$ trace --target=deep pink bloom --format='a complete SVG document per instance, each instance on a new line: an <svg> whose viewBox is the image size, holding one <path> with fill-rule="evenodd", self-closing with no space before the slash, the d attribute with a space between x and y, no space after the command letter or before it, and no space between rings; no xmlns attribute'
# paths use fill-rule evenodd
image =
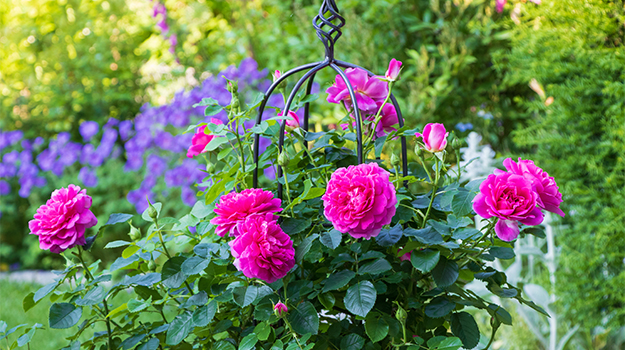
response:
<svg viewBox="0 0 625 350"><path fill-rule="evenodd" d="M399 124L398 123L398 118L395 107L392 104L388 103L383 106L380 116L380 120L377 126L376 131L376 136L381 137L391 132L396 130L395 125ZM381 106L381 103L378 105Z"/></svg>
<svg viewBox="0 0 625 350"><path fill-rule="evenodd" d="M291 118L290 119L286 119L286 129L287 131L291 131L300 127L300 123L299 116L293 111L289 111L287 115ZM277 115L280 116L284 116L283 111L282 111Z"/></svg>
<svg viewBox="0 0 625 350"><path fill-rule="evenodd" d="M388 94L388 84L380 80L376 77L370 77L366 71L356 68L347 68L345 73L353 88L358 108L363 111L368 112L377 111L377 102L383 101ZM340 103L342 100L350 109L352 104L351 98L346 84L339 74L337 76L334 84L325 91L328 93L327 101L331 103Z"/></svg>
<svg viewBox="0 0 625 350"><path fill-rule="evenodd" d="M33 220L29 222L30 233L39 236L40 248L45 250L49 250L54 253L60 253L77 245L83 245L86 243L84 234L86 229L97 225L97 219L90 209L92 202L92 198L86 194L86 190L83 190L78 186L71 184L66 188L61 188L53 192L50 199L45 204L38 208Z"/></svg>
<svg viewBox="0 0 625 350"><path fill-rule="evenodd" d="M187 152L187 157L191 158L202 153L205 153L204 149L214 138L219 136L205 134L206 124L197 129L196 133L192 136L192 144L189 148ZM221 120L215 118L211 118L211 123L216 124L224 124Z"/></svg>
<svg viewBox="0 0 625 350"><path fill-rule="evenodd" d="M247 217L260 214L272 214L281 211L281 199L275 198L272 192L259 189L245 189L241 193L233 192L221 197L219 202L214 210L217 216L211 220L211 224L217 225L215 233L222 237L228 233L235 236L239 235L236 229L236 225L244 221ZM277 215L273 217L277 220Z"/></svg>
<svg viewBox="0 0 625 350"><path fill-rule="evenodd" d="M480 191L473 201L473 208L477 214L485 218L498 217L499 219L495 227L495 231L498 237L505 241L512 241L518 236L519 232L518 222L528 225L539 225L543 220L543 214L539 207L537 207L538 195L535 191L530 181L519 175L503 172L489 175L480 186Z"/></svg>
<svg viewBox="0 0 625 350"><path fill-rule="evenodd" d="M430 123L425 126L422 134L417 132L415 135L417 137L422 137L425 145L425 149L430 152L434 153L439 152L445 149L447 145L447 138L449 134L446 130L443 124L437 123Z"/></svg>
<svg viewBox="0 0 625 350"><path fill-rule="evenodd" d="M507 2L507 0L496 0L496 10L499 14L500 13L503 11L504 7Z"/></svg>
<svg viewBox="0 0 625 350"><path fill-rule="evenodd" d="M395 188L389 179L389 173L374 163L338 168L332 175L325 193L322 198L324 202L324 213L327 219L333 224L335 229L343 233L349 233L352 237L369 239L377 236L383 226L389 224L396 211L395 205L397 201Z"/></svg>
<svg viewBox="0 0 625 350"><path fill-rule="evenodd" d="M268 283L272 283L284 277L293 267L295 263L294 256L295 252L291 238L280 228L272 214L256 215L247 217L244 222L238 224L237 230L239 234L235 239L229 242L231 253L235 259L234 265L248 278L258 278Z"/></svg>
<svg viewBox="0 0 625 350"><path fill-rule="evenodd" d="M522 176L532 184L539 197L537 201L538 206L541 208L564 217L566 215L559 207L562 202L562 196L556 183L554 178L549 176L549 174L539 167L535 165L532 160L526 160L518 159L518 163L514 162L511 158L506 158L503 163L508 172Z"/></svg>
<svg viewBox="0 0 625 350"><path fill-rule="evenodd" d="M281 317L288 313L288 308L284 303L280 302L278 302L274 307L274 312L276 312L278 317Z"/></svg>
<svg viewBox="0 0 625 350"><path fill-rule="evenodd" d="M390 62L387 70L385 76L389 81L396 81L399 75L402 64L402 62L397 60L393 58Z"/></svg>
<svg viewBox="0 0 625 350"><path fill-rule="evenodd" d="M412 251L410 251L404 254L400 257L400 261L410 261ZM402 249L404 248L399 248L398 250L398 254Z"/></svg>
<svg viewBox="0 0 625 350"><path fill-rule="evenodd" d="M273 80L274 82L278 80L281 76L282 74L279 70L275 70L275 72L273 74Z"/></svg>

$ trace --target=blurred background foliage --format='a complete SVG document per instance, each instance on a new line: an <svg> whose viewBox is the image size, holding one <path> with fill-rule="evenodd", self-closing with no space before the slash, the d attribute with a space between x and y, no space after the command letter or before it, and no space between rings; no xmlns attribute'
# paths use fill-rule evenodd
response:
<svg viewBox="0 0 625 350"><path fill-rule="evenodd" d="M408 124L414 126L440 121L450 129L463 136L473 129L502 157L510 155L529 157L557 179L564 197L566 216L556 245L561 246L558 275L558 307L572 326L582 324L574 350L611 348L602 335L625 326L625 164L625 90L624 1L598 0L544 0L540 5L523 1L509 1L501 14L495 10L495 1L473 0L338 0L338 5L347 23L337 44L337 57L383 74L391 57L403 61L405 66L397 94ZM261 69L286 71L294 66L323 59L323 48L310 24L321 1L305 0L163 0L167 14L155 13L156 0L17 0L0 2L0 130L22 130L27 138L50 137L67 130L75 141L81 140L78 126L88 119L103 125L111 117L122 120L135 118L144 102L159 106L170 102L177 91L188 90L219 71L251 56ZM50 180L46 186L23 199L16 196L8 210L5 205L1 223L4 264L19 262L22 267L51 267L51 256L39 253L33 236L28 239L27 221L53 188L67 185L79 170L62 178ZM133 211L125 197L139 179L125 174L121 160L97 171L101 182L93 191L95 205L104 204L112 211ZM332 118L333 107L319 102L315 108L316 119ZM317 77L323 92L334 76L327 72ZM7 254L17 244L24 254ZM168 28L156 25L164 20Z"/></svg>

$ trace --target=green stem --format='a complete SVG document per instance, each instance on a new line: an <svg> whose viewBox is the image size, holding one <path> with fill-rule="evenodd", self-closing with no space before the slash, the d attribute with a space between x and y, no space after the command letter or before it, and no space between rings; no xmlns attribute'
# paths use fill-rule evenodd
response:
<svg viewBox="0 0 625 350"><path fill-rule="evenodd" d="M287 173L285 171L283 174L283 177L285 182L287 199L288 199L289 205L289 207L292 203L290 195L290 191ZM292 217L295 217L293 209L293 208L291 205L290 209ZM283 169L284 170L284 166Z"/></svg>
<svg viewBox="0 0 625 350"><path fill-rule="evenodd" d="M298 345L300 349L301 350L303 350L303 348L299 341L295 332L292 328L291 324L290 324L286 318L283 318L283 319L285 323L288 327L291 333L291 334Z"/></svg>
<svg viewBox="0 0 625 350"><path fill-rule="evenodd" d="M113 350L112 339L112 334L111 329L109 316L105 316L106 324L107 328L108 340L108 350ZM103 303L105 310L106 315L108 315L109 314L108 305L105 297L103 300Z"/></svg>
<svg viewBox="0 0 625 350"><path fill-rule="evenodd" d="M377 127L381 119L381 113L383 109L383 107L387 104L390 99L390 98L392 91L392 87L394 82L389 82L389 91L385 99L378 110L375 116L374 121L373 129L371 133L370 138L367 142L367 150L368 150L371 142L373 141L376 134ZM365 157L368 153L368 151L365 155Z"/></svg>
<svg viewBox="0 0 625 350"><path fill-rule="evenodd" d="M83 252L82 246L78 245L78 252L77 256L79 259L85 271L86 277L88 281L94 279L88 267L83 259L82 254L82 250Z"/></svg>

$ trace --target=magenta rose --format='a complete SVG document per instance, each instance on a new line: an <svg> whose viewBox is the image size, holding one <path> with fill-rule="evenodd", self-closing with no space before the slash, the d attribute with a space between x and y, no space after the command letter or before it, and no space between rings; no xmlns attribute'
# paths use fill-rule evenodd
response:
<svg viewBox="0 0 625 350"><path fill-rule="evenodd" d="M480 191L473 201L473 208L477 214L485 218L497 217L499 219L495 226L495 231L498 237L505 241L512 241L518 236L519 232L518 222L528 225L539 225L543 220L543 214L539 207L537 207L538 196L530 182L522 176L499 171L498 173L489 175L480 186Z"/></svg>
<svg viewBox="0 0 625 350"><path fill-rule="evenodd" d="M97 225L97 219L90 209L92 202L92 198L86 194L86 190L83 190L78 186L71 184L66 188L62 188L54 191L46 204L38 208L33 220L29 222L30 233L39 236L40 248L45 250L49 250L54 253L60 253L77 245L83 245L86 243L84 234L86 229Z"/></svg>
<svg viewBox="0 0 625 350"><path fill-rule="evenodd" d="M437 123L428 123L423 130L423 134L419 133L415 133L415 137L422 137L426 150L433 153L439 152L445 149L447 145L447 137L449 134L446 130L443 124Z"/></svg>
<svg viewBox="0 0 625 350"><path fill-rule="evenodd" d="M385 75L386 79L390 81L394 81L398 80L398 79L402 64L402 62L397 60L393 58L390 62L387 71Z"/></svg>
<svg viewBox="0 0 625 350"><path fill-rule="evenodd" d="M380 120L376 128L376 136L381 137L391 132L396 130L395 126L398 124L398 118L395 107L391 104L387 102L382 109L380 116ZM381 103L378 105L381 106Z"/></svg>
<svg viewBox="0 0 625 350"><path fill-rule="evenodd" d="M564 217L566 215L559 207L562 202L562 196L556 183L554 178L549 176L547 172L536 166L532 160L526 160L518 159L518 163L514 162L511 158L506 158L503 163L505 167L510 173L522 176L532 184L538 196L537 204L541 208Z"/></svg>
<svg viewBox="0 0 625 350"><path fill-rule="evenodd" d="M322 198L324 203L324 213L327 219L333 224L335 229L343 233L347 233L356 238L362 238L369 239L378 235L382 227L390 223L396 211L395 206L397 202L395 188L389 179L389 173L374 163L370 163L336 169L327 185L326 191Z"/></svg>
<svg viewBox="0 0 625 350"><path fill-rule="evenodd" d="M281 211L281 200L274 197L272 192L259 189L245 189L241 193L233 192L221 197L214 210L217 216L211 220L211 224L217 225L215 233L222 237L228 233L237 237L236 225L244 221L249 216L261 214L272 214ZM273 217L277 220L277 215Z"/></svg>
<svg viewBox="0 0 625 350"><path fill-rule="evenodd" d="M287 314L288 312L288 307L284 304L285 303L279 302L274 306L274 314L275 312L276 316L281 317Z"/></svg>
<svg viewBox="0 0 625 350"><path fill-rule="evenodd" d="M187 157L191 158L202 153L205 153L204 149L214 138L219 136L205 134L206 124L197 129L196 133L192 136L192 144L189 148L187 152ZM215 118L211 118L211 123L216 124L224 124L221 120Z"/></svg>
<svg viewBox="0 0 625 350"><path fill-rule="evenodd" d="M353 87L358 108L363 111L368 112L373 112L377 111L377 102L383 101L388 94L388 84L380 80L376 77L370 77L366 71L356 68L347 68L345 73ZM343 80L340 75L337 75L334 84L325 91L328 93L327 101L331 103L339 103L342 101L348 106L353 105L346 84Z"/></svg>
<svg viewBox="0 0 625 350"><path fill-rule="evenodd" d="M280 228L272 214L253 215L237 225L238 236L233 240L229 242L231 253L235 259L234 265L248 278L257 278L269 283L273 283L286 275L295 264L294 256L295 252L291 238Z"/></svg>
<svg viewBox="0 0 625 350"><path fill-rule="evenodd" d="M287 119L286 120L286 127L285 134L289 131L291 131L300 127L300 123L299 116L293 111L288 111L287 116L291 118ZM280 112L279 114L278 112L278 116L283 116L283 112Z"/></svg>

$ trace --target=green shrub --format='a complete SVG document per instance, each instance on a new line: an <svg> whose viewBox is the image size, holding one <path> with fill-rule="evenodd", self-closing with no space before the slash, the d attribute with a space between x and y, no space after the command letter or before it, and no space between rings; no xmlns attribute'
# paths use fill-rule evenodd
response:
<svg viewBox="0 0 625 350"><path fill-rule="evenodd" d="M625 52L623 48L624 20L622 3L598 0L584 1L545 1L541 6L526 6L519 26L510 23L511 50L498 54L496 62L497 69L506 72L505 83L508 87L527 85L533 77L544 86L545 97L541 98L535 94L513 98L528 120L528 126L519 128L514 134L514 142L525 148L536 162L557 179L564 197L563 206L567 215L563 221L568 227L558 239L558 245L562 246L560 283L558 293L560 304L568 319L591 328L600 324L625 325L625 271L622 266L625 256L625 215L623 209L625 202ZM544 100L553 96L553 104Z"/></svg>

